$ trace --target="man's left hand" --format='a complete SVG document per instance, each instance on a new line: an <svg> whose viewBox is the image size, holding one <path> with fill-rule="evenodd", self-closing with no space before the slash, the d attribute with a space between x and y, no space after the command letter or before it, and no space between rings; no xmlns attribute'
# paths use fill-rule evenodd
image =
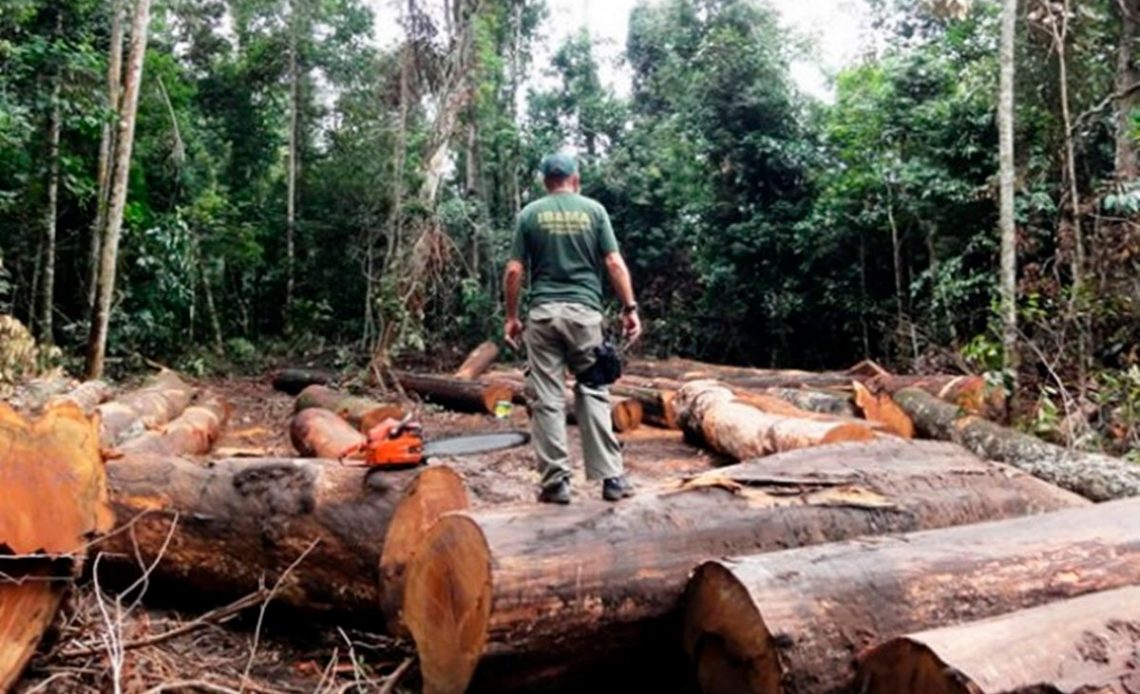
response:
<svg viewBox="0 0 1140 694"><path fill-rule="evenodd" d="M514 349L518 349L520 345L520 339L524 330L522 322L517 318L506 318L504 330L504 340Z"/></svg>

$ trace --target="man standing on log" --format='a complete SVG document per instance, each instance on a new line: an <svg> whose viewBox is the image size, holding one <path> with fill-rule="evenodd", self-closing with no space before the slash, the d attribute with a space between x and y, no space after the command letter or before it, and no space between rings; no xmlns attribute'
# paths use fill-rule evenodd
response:
<svg viewBox="0 0 1140 694"><path fill-rule="evenodd" d="M625 477L620 447L612 428L608 368L617 356L603 345L602 274L604 268L623 307L623 323L626 339L632 344L642 332L630 276L619 249L607 211L600 203L579 194L580 184L576 159L566 152L545 156L540 167L548 195L526 206L520 214L504 279L506 302L505 340L514 347L525 333L518 314L524 268L530 269L531 304L524 338L528 354L528 385L536 401L533 410L533 437L542 479L538 501L561 504L570 503L570 472L566 428L564 372L567 366L575 376L575 409L582 440L587 480L602 480L602 498L613 502L633 493Z"/></svg>

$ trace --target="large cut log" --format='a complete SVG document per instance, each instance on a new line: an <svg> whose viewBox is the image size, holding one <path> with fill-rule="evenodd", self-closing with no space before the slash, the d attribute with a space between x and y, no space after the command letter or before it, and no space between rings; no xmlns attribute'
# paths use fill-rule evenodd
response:
<svg viewBox="0 0 1140 694"><path fill-rule="evenodd" d="M1036 606L1053 600L1140 583L1140 499L1130 499L1040 515L895 536L862 539L815 547L714 561L701 565L689 584L684 626L684 646L694 660L703 692L753 692L798 694L845 691L853 680L856 652L910 632Z"/></svg>
<svg viewBox="0 0 1140 694"><path fill-rule="evenodd" d="M290 426L290 436L294 449L302 456L338 460L360 452L367 441L367 437L331 411L319 408L310 408L301 411L292 418Z"/></svg>
<svg viewBox="0 0 1140 694"><path fill-rule="evenodd" d="M205 392L177 418L158 429L151 430L120 445L118 451L124 454L151 453L171 455L201 455L209 452L218 438L229 415L229 405L219 393Z"/></svg>
<svg viewBox="0 0 1140 694"><path fill-rule="evenodd" d="M416 394L424 401L437 404L451 410L480 413L494 413L497 402L504 401L511 402L514 394L511 388L495 382L483 383L479 381L470 381L460 380L453 377L400 372L394 372L394 376L403 389Z"/></svg>
<svg viewBox="0 0 1140 694"><path fill-rule="evenodd" d="M475 380L484 374L496 360L499 354L499 347L492 341L485 341L473 350L453 375L456 378L463 380Z"/></svg>
<svg viewBox="0 0 1140 694"><path fill-rule="evenodd" d="M1095 501L1115 499L1140 495L1140 466L1110 456L1063 448L975 416L963 416L958 408L917 389L904 389L895 394L895 400L913 419L919 432L927 437L957 442L982 457L1006 463Z"/></svg>
<svg viewBox="0 0 1140 694"><path fill-rule="evenodd" d="M0 404L0 515L0 692L9 691L52 622L73 577L79 572L91 536L110 528L112 516L107 503L103 464L96 425L74 405L66 404L51 408L40 418L28 421L6 405Z"/></svg>
<svg viewBox="0 0 1140 694"><path fill-rule="evenodd" d="M699 561L732 552L772 550L863 535L935 527L1088 504L1082 499L1006 467L980 461L957 446L889 438L865 444L844 444L801 450L712 471L680 485L646 490L616 505L597 502L553 509L532 506L447 514L432 526L407 568L402 617L416 642L428 692L464 692L479 664L478 685L501 691L574 675L584 677L618 661L618 672L663 673L663 666L635 667L637 647L653 644L650 661L677 662L667 656L678 644L660 638L674 632L663 622L677 606L690 571Z"/></svg>
<svg viewBox="0 0 1140 694"><path fill-rule="evenodd" d="M377 626L380 622L378 564L389 520L408 485L422 469L373 471L319 459L224 459L207 466L173 456L127 456L107 466L108 483L119 530L98 542L102 565L133 577L141 563L149 565L161 556L149 578L154 593L175 590L177 599L214 603L232 600L284 578L273 600L304 610Z"/></svg>
<svg viewBox="0 0 1140 694"><path fill-rule="evenodd" d="M1140 587L1128 587L1091 594L975 622L917 633L886 642L860 658L858 691L870 694L1039 694L1043 692L1140 692Z"/></svg>
<svg viewBox="0 0 1140 694"><path fill-rule="evenodd" d="M884 392L892 395L905 388L917 388L957 406L966 412L994 419L1004 418L1005 408L1004 389L1000 386L990 385L982 376L944 375L919 376L886 374L870 378L867 382L867 386L876 393Z"/></svg>
<svg viewBox="0 0 1140 694"><path fill-rule="evenodd" d="M714 381L694 381L681 388L674 400L679 424L686 435L716 451L737 460L742 460L800 448L845 441L868 441L876 437L870 426L855 422L830 422L765 413L740 400L732 390Z"/></svg>
<svg viewBox="0 0 1140 694"><path fill-rule="evenodd" d="M388 418L401 419L406 415L405 410L401 406L382 403L366 398L354 396L322 385L312 385L305 388L296 398L294 409L295 413L314 408L328 410L347 421L358 430L365 433L378 424Z"/></svg>
<svg viewBox="0 0 1140 694"><path fill-rule="evenodd" d="M68 402L75 404L86 414L90 414L101 404L110 399L113 393L109 385L99 379L84 382L68 392L51 398L48 403L49 407Z"/></svg>
<svg viewBox="0 0 1140 694"><path fill-rule="evenodd" d="M274 374L272 385L275 390L280 391L292 396L298 395L306 388L313 385L332 386L338 381L337 374L329 370L294 367L290 367L281 370Z"/></svg>
<svg viewBox="0 0 1140 694"><path fill-rule="evenodd" d="M870 389L858 382L854 382L853 386L855 402L866 420L883 425L888 431L904 438L914 438L914 423L910 418L894 401L888 392L872 393Z"/></svg>
<svg viewBox="0 0 1140 694"><path fill-rule="evenodd" d="M185 382L175 372L164 370L147 381L142 388L128 393L110 402L99 405L96 409L100 416L100 440L105 447L115 447L127 439L167 423L179 415L190 403L194 395L194 388Z"/></svg>
<svg viewBox="0 0 1140 694"><path fill-rule="evenodd" d="M634 385L628 385L620 381L611 387L612 394L618 397L636 401L640 404L642 411L642 419L653 426L670 429L679 429L673 401L676 391L643 387Z"/></svg>
<svg viewBox="0 0 1140 694"><path fill-rule="evenodd" d="M857 414L850 394L836 391L816 390L801 388L770 388L765 393L783 399L804 410L841 417L855 417Z"/></svg>

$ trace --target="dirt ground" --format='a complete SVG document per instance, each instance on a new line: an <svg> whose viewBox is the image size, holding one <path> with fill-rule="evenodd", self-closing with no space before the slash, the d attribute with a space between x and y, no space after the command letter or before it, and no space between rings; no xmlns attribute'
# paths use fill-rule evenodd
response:
<svg viewBox="0 0 1140 694"><path fill-rule="evenodd" d="M63 623L46 639L16 692L109 692L118 680L124 692L312 692L316 693L418 691L418 676L411 644L375 634L343 629L334 624L304 622L295 615L283 615L255 606L218 615L185 614L153 608L133 595L109 594L89 579L77 587L65 606ZM287 435L294 399L271 389L268 379L228 379L199 383L202 388L221 392L232 406L230 420L209 459L232 456L291 457L295 455ZM530 446L479 455L432 462L451 466L465 478L475 507L534 502L538 478ZM718 461L684 442L680 432L644 427L620 436L629 477L637 487L649 487L712 468ZM508 419L449 412L416 403L414 408L429 440L459 434L529 428L524 409L516 406ZM573 499L577 501L600 494L600 485L584 481L577 428L569 427L574 468Z"/></svg>

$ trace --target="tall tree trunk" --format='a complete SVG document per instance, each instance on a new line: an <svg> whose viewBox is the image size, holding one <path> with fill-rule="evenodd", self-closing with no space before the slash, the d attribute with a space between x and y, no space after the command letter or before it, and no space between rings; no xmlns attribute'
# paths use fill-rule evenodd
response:
<svg viewBox="0 0 1140 694"><path fill-rule="evenodd" d="M99 267L102 239L106 225L112 163L112 157L117 129L113 123L105 123L103 127L99 158L96 218L91 230L88 260L87 306L89 311L94 311L99 274ZM119 114L122 70L122 45L123 41L122 20L122 9L119 0L110 0L111 30L107 76L108 98L108 105L115 114Z"/></svg>
<svg viewBox="0 0 1140 694"><path fill-rule="evenodd" d="M138 0L132 25L131 42L115 146L114 168L111 182L106 231L101 250L97 297L92 317L86 368L88 379L100 378L103 372L110 313L113 296L119 243L126 200L130 165L139 95L150 17L150 0Z"/></svg>
<svg viewBox="0 0 1140 694"><path fill-rule="evenodd" d="M1000 86L998 120L999 129L1000 227L1001 246L1000 257L1001 276L1000 283L1003 355L1003 367L1011 381L1011 397L1006 401L1011 404L1017 400L1017 372L1019 364L1017 347L1016 278L1016 233L1014 215L1014 182L1015 178L1014 147L1015 38L1016 30L1017 0L1003 0L1001 24L1000 71Z"/></svg>
<svg viewBox="0 0 1140 694"><path fill-rule="evenodd" d="M40 341L47 344L54 344L53 328L54 290L60 161L60 143L62 126L61 99L61 87L62 75L56 75L55 84L52 90L52 102L49 122L48 145L49 168L47 187L47 201L45 213L42 301L40 309L39 330ZM57 17L57 35L62 31L62 15Z"/></svg>
<svg viewBox="0 0 1140 694"><path fill-rule="evenodd" d="M901 342L906 322L906 308L904 284L902 265L902 256L901 241L893 210L893 193L888 185L887 189L888 203L886 208L891 234L892 250L897 318L897 332L896 339Z"/></svg>
<svg viewBox="0 0 1140 694"><path fill-rule="evenodd" d="M469 118L467 126L465 156L466 164L465 179L465 191L468 198L476 200L479 196L479 171L477 154L478 142L478 134L477 115L473 106L469 111ZM479 256L480 231L482 216L481 213L472 225L470 254L473 277L477 281L480 275Z"/></svg>
<svg viewBox="0 0 1140 694"><path fill-rule="evenodd" d="M1132 134L1132 113L1137 104L1136 84L1140 81L1140 71L1136 68L1133 49L1133 45L1136 38L1137 18L1140 7L1138 0L1116 0L1121 16L1121 28L1116 77L1116 88L1118 96L1116 103L1115 122L1115 173L1118 181L1127 181L1136 178L1138 174L1137 154Z"/></svg>
<svg viewBox="0 0 1140 694"><path fill-rule="evenodd" d="M299 73L297 55L298 48L297 25L297 1L291 2L289 63L290 85L290 108L288 142L287 203L286 258L287 271L285 306L285 328L287 335L292 333L292 311L295 283L295 236L296 214L296 188L298 161Z"/></svg>

